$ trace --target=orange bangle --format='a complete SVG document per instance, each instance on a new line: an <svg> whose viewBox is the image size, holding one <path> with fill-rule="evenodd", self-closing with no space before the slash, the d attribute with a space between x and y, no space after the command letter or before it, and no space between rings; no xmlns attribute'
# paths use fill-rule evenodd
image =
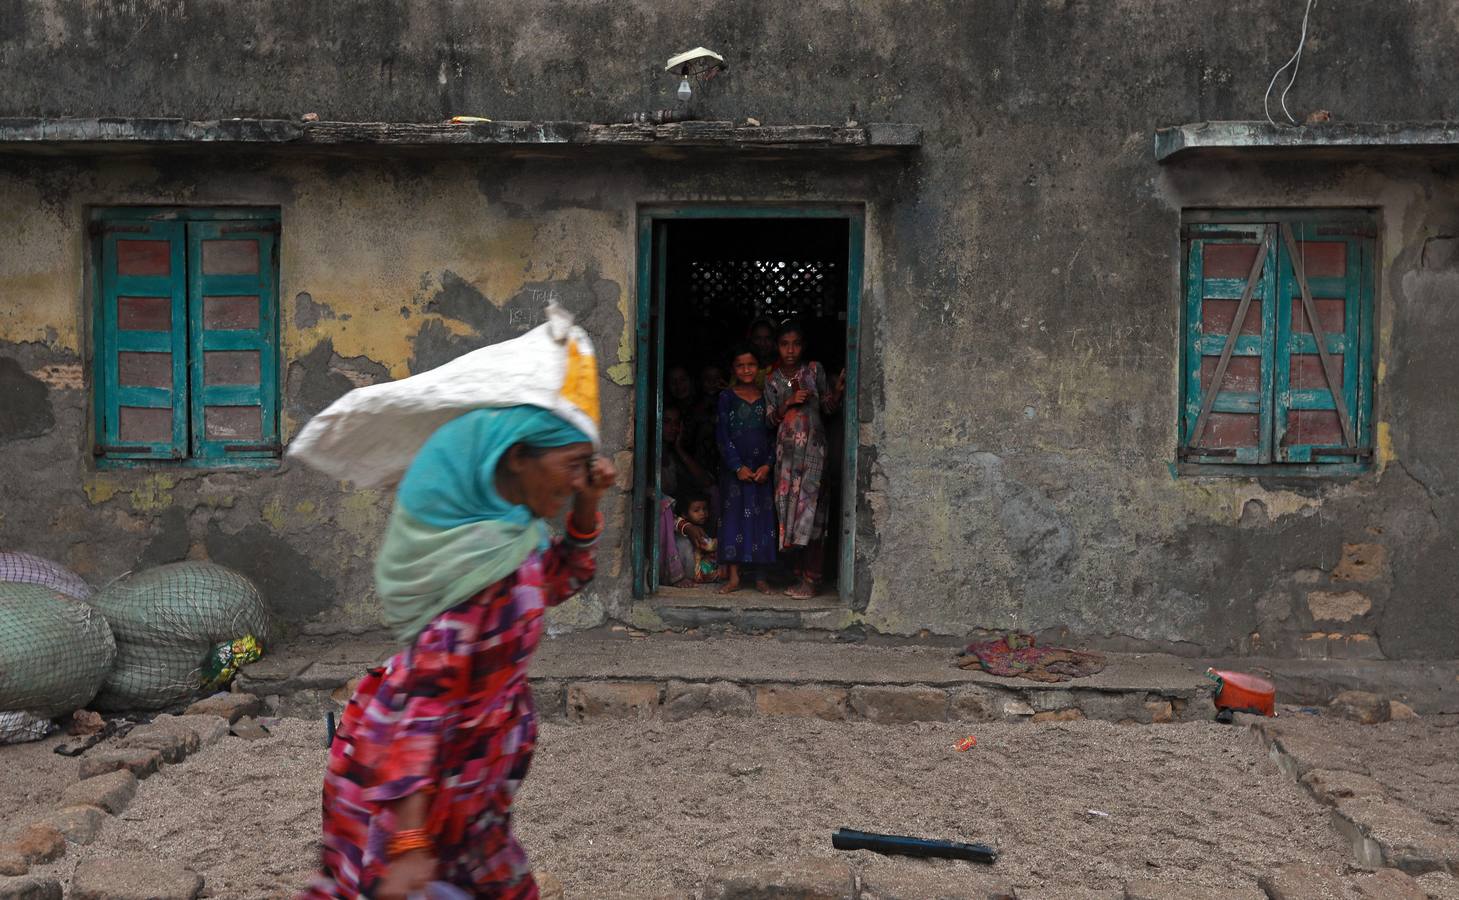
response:
<svg viewBox="0 0 1459 900"><path fill-rule="evenodd" d="M429 834L423 829L405 829L395 833L387 844L387 856L392 859L396 858L406 853L418 850L430 850L434 848L434 844Z"/></svg>
<svg viewBox="0 0 1459 900"><path fill-rule="evenodd" d="M566 532L569 537L578 541L590 541L600 537L604 529L604 518L601 512L596 515L595 528L590 532L580 532L575 526L575 515L569 515L566 522Z"/></svg>

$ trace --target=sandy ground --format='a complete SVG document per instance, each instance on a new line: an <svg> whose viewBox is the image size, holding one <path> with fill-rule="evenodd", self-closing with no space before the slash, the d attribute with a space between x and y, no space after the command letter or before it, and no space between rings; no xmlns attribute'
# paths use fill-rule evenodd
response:
<svg viewBox="0 0 1459 900"><path fill-rule="evenodd" d="M1204 723L1128 728L1099 722L979 726L977 748L964 754L952 748L968 727L943 722L899 727L807 720L736 720L702 718L681 723L647 722L544 726L536 763L518 803L518 830L538 869L556 874L572 898L687 896L713 870L809 856L845 859L870 872L900 867L931 872L955 886L972 864L915 862L831 851L828 835L840 826L996 843L1003 856L992 872L1030 897L1082 896L1087 889L1116 890L1136 876L1204 886L1253 885L1258 875L1294 858L1341 870L1346 850L1315 803L1272 767L1247 731ZM73 847L64 860L42 870L68 877L77 860L92 854L174 859L204 874L211 897L281 897L305 882L313 864L324 751L322 722L283 719L270 737L250 744L233 737L145 781L131 807L88 848ZM49 767L44 745L0 748L0 769L15 761ZM7 786L0 809L21 815L15 790ZM62 760L66 780L74 776L74 760ZM45 792L39 778L27 795Z"/></svg>

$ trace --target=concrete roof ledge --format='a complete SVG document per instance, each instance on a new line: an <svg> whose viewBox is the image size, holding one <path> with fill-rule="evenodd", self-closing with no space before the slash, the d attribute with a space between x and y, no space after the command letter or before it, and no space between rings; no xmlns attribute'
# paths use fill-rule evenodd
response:
<svg viewBox="0 0 1459 900"><path fill-rule="evenodd" d="M1156 129L1154 142L1156 160L1163 163L1198 155L1228 155L1250 151L1280 151L1283 156L1340 151L1344 156L1359 151L1419 151L1459 153L1459 122L1332 122L1303 126L1275 126L1263 121L1219 121L1185 124Z"/></svg>
<svg viewBox="0 0 1459 900"><path fill-rule="evenodd" d="M749 126L726 121L688 121L661 125L604 124L570 121L505 121L469 123L309 122L281 119L234 119L207 121L161 118L0 118L0 152L72 152L81 150L179 147L198 144L335 148L358 151L368 148L496 147L540 150L550 147L617 148L714 148L743 152L770 151L776 153L846 150L874 157L917 149L922 144L922 128L916 125L889 123L841 126L805 124Z"/></svg>

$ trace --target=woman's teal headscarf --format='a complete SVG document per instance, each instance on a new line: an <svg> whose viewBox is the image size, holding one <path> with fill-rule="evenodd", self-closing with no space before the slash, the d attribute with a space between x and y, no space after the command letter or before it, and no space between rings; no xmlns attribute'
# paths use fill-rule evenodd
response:
<svg viewBox="0 0 1459 900"><path fill-rule="evenodd" d="M385 620L402 642L410 643L436 616L516 570L532 551L547 547L549 529L524 506L509 503L495 490L496 465L511 446L520 443L544 449L591 441L587 435L547 410L531 406L474 410L442 426L422 446L403 478L375 569L376 589L382 601Z"/></svg>

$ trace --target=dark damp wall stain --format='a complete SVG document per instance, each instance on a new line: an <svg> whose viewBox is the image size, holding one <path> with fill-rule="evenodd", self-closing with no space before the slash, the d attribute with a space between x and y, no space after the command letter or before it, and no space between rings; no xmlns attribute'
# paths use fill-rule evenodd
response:
<svg viewBox="0 0 1459 900"><path fill-rule="evenodd" d="M273 612L286 620L302 620L340 602L336 585L318 572L314 560L296 548L295 541L277 535L261 524L250 525L235 534L225 533L217 523L209 523L205 541L208 556L212 561L236 570L253 580Z"/></svg>
<svg viewBox="0 0 1459 900"><path fill-rule="evenodd" d="M471 334L458 334L439 319L426 319L412 339L413 351L409 366L411 374L429 370L472 350L519 336L544 323L546 306L554 301L573 314L577 322L592 334L619 334L624 326L623 315L618 306L621 288L616 282L598 277L597 272L588 272L565 279L529 283L498 307L477 288L451 270L441 273L439 290L424 305L423 311L470 326Z"/></svg>
<svg viewBox="0 0 1459 900"><path fill-rule="evenodd" d="M285 388L285 407L291 417L300 422L307 420L356 387L388 380L388 368L366 357L341 357L334 351L332 339L325 339L307 353L290 363L287 372Z"/></svg>
<svg viewBox="0 0 1459 900"><path fill-rule="evenodd" d="M162 512L157 521L157 531L138 559L137 568L142 569L186 559L190 545L190 538L186 511L180 506L174 506Z"/></svg>
<svg viewBox="0 0 1459 900"><path fill-rule="evenodd" d="M47 385L24 370L16 359L9 357L0 357L0 443L42 436L55 427L55 419Z"/></svg>

